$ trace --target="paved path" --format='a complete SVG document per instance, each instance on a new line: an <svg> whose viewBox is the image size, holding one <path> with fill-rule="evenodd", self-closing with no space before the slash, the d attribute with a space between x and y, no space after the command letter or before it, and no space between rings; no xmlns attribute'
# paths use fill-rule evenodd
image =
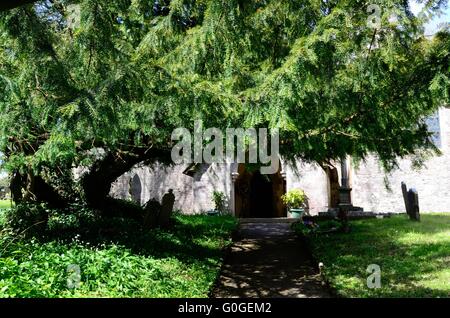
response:
<svg viewBox="0 0 450 318"><path fill-rule="evenodd" d="M314 268L305 248L290 229L290 223L241 223L237 241L232 245L232 251L225 261L218 285L212 294L216 297L331 297L328 290L322 283L320 276Z"/></svg>

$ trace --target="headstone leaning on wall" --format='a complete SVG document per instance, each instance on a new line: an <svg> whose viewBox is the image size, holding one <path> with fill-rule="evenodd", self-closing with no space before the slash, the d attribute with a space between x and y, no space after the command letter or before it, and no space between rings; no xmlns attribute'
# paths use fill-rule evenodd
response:
<svg viewBox="0 0 450 318"><path fill-rule="evenodd" d="M406 184L402 181L401 186L402 192L406 210L406 212L411 220L418 221L420 221L420 213L419 204L418 193L416 189L412 188L408 190Z"/></svg>
<svg viewBox="0 0 450 318"><path fill-rule="evenodd" d="M408 193L406 184L403 182L401 182L401 186L402 192L403 197L406 211L407 214L410 215L410 211L408 203Z"/></svg>

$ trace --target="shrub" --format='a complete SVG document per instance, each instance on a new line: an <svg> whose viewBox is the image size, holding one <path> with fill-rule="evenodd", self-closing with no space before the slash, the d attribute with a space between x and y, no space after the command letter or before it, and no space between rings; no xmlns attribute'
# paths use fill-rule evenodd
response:
<svg viewBox="0 0 450 318"><path fill-rule="evenodd" d="M304 236L320 234L325 233L336 232L342 230L342 225L339 221L335 220L323 221L316 223L310 220L304 220L304 221L293 223L292 227L295 232Z"/></svg>
<svg viewBox="0 0 450 318"><path fill-rule="evenodd" d="M5 216L6 226L19 233L22 233L26 236L33 236L39 234L48 234L51 232L55 232L71 230L77 230L81 228L85 228L96 225L99 218L95 211L80 203L71 203L66 208L60 209L53 209L44 203L33 203L29 202L20 204L8 210Z"/></svg>
<svg viewBox="0 0 450 318"><path fill-rule="evenodd" d="M50 210L47 226L47 231L76 230L82 228L86 228L96 223L99 219L99 217L97 213L88 207L83 204L79 203L70 203L69 206L63 209L56 209Z"/></svg>
<svg viewBox="0 0 450 318"><path fill-rule="evenodd" d="M11 228L19 232L35 233L43 231L46 227L50 212L50 210L45 203L27 203L25 204L20 204L8 210L5 215L6 225Z"/></svg>
<svg viewBox="0 0 450 318"><path fill-rule="evenodd" d="M300 221L302 222L297 222L292 224L292 227L295 232L301 235L307 236L313 234L317 229L318 225L312 222L304 221Z"/></svg>
<svg viewBox="0 0 450 318"><path fill-rule="evenodd" d="M221 213L224 213L225 211L225 195L223 192L217 191L213 191L213 201L215 205L215 210Z"/></svg>

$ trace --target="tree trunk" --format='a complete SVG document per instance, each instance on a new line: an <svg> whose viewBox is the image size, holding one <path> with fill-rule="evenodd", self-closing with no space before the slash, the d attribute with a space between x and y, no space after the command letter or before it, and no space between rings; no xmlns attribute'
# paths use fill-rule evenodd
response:
<svg viewBox="0 0 450 318"><path fill-rule="evenodd" d="M10 186L12 199L16 204L23 202L45 202L54 207L62 207L65 205L65 201L52 186L47 183L41 176L37 175L30 171L25 176L16 171L12 175Z"/></svg>
<svg viewBox="0 0 450 318"><path fill-rule="evenodd" d="M51 185L50 185L40 176L35 174L30 170L25 176L17 172L14 172L11 178L11 195L14 203L27 202L46 202L52 207L59 208L64 206L66 202Z"/></svg>
<svg viewBox="0 0 450 318"><path fill-rule="evenodd" d="M36 201L41 202L47 202L50 206L58 208L64 207L67 203L65 199L59 194L57 190L45 181L42 177L38 175L39 176L34 176L34 185L33 192Z"/></svg>
<svg viewBox="0 0 450 318"><path fill-rule="evenodd" d="M23 183L22 176L18 171L14 171L12 174L10 182L10 189L12 200L15 204L16 204L20 203L23 199L22 191Z"/></svg>
<svg viewBox="0 0 450 318"><path fill-rule="evenodd" d="M105 157L100 160L96 161L90 170L90 172L83 176L81 183L84 191L85 199L88 205L94 208L103 209L107 197L110 191L112 182L119 176L126 172L129 165L134 165L134 160L126 158L120 158L114 153L108 153Z"/></svg>

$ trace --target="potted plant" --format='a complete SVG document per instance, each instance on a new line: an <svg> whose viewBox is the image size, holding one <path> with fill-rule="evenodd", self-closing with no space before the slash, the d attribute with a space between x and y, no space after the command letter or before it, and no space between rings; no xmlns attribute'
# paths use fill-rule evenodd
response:
<svg viewBox="0 0 450 318"><path fill-rule="evenodd" d="M297 218L301 218L305 211L306 201L307 203L307 197L303 190L299 189L293 189L284 194L281 198L283 202L287 207L289 211L290 217Z"/></svg>

